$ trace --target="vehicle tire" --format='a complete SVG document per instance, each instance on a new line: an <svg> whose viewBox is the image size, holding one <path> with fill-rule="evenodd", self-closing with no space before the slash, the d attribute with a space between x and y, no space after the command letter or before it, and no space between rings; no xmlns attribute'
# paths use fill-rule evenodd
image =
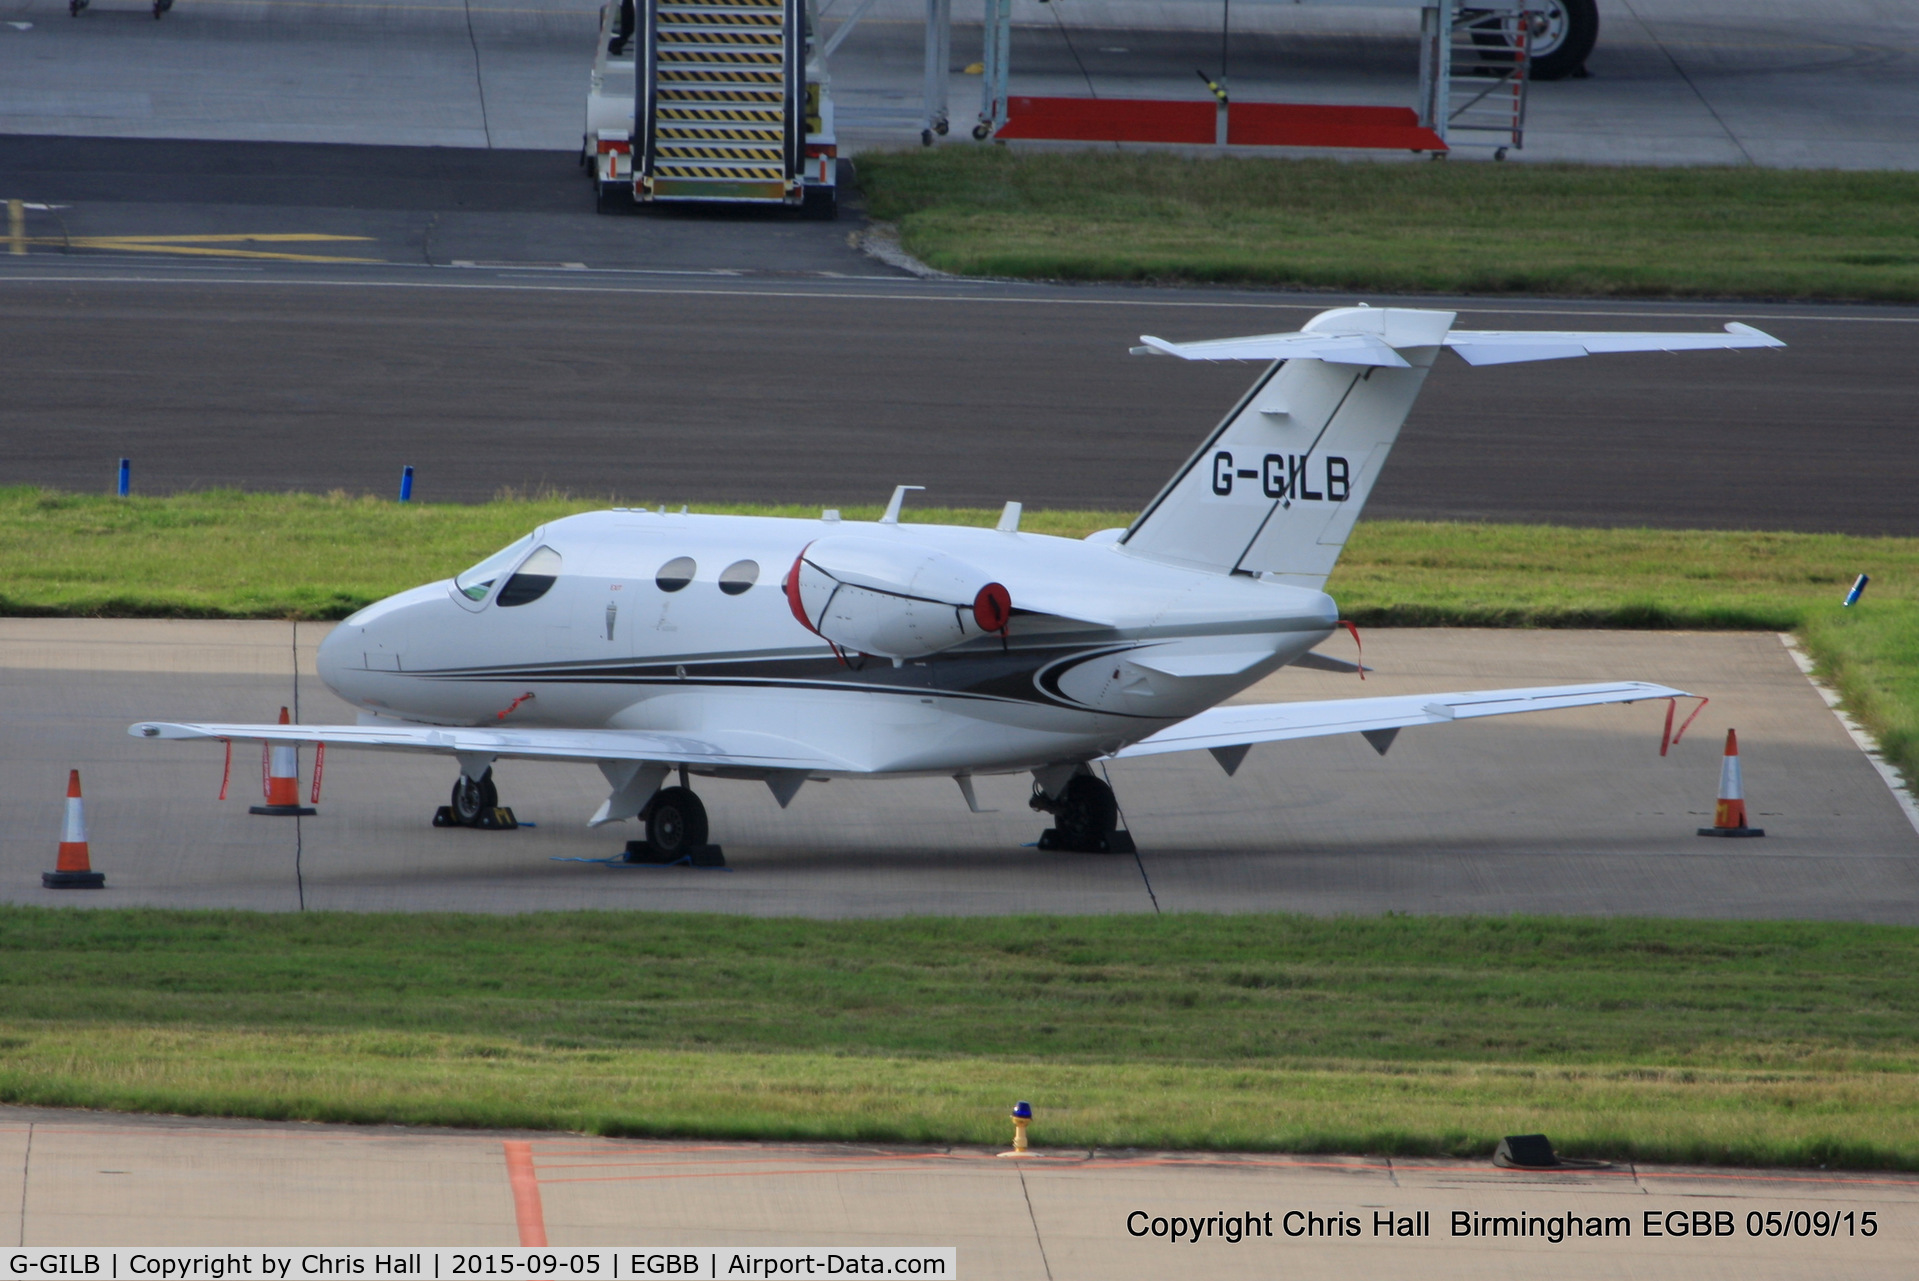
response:
<svg viewBox="0 0 1919 1281"><path fill-rule="evenodd" d="M648 805L646 816L646 838L658 853L669 858L679 858L708 843L708 820L703 804L689 788L675 786L661 789Z"/></svg>
<svg viewBox="0 0 1919 1281"><path fill-rule="evenodd" d="M1060 797L1060 807L1055 817L1056 828L1064 848L1079 852L1103 852L1107 847L1107 840L1116 828L1118 817L1117 804L1111 789L1103 780L1090 775L1079 775L1070 780Z"/></svg>
<svg viewBox="0 0 1919 1281"><path fill-rule="evenodd" d="M1595 0L1538 0L1544 12L1534 27L1530 77L1539 81L1555 80L1579 73L1595 45L1600 24ZM1497 62L1498 52L1513 48L1512 34L1505 25L1509 20L1505 15L1483 12L1471 25L1474 44L1486 52L1481 55ZM1473 10L1461 10L1461 19L1471 19Z"/></svg>
<svg viewBox="0 0 1919 1281"><path fill-rule="evenodd" d="M462 826L477 826L482 812L498 807L498 794L490 766L478 780L472 779L462 774L453 785L449 805L453 817Z"/></svg>

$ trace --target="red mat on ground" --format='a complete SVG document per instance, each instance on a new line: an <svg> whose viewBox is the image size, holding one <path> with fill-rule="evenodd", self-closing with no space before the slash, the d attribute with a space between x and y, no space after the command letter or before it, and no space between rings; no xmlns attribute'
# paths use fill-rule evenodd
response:
<svg viewBox="0 0 1919 1281"><path fill-rule="evenodd" d="M1008 122L997 136L1012 139L1213 144L1216 136L1216 108L1212 103L1162 100L1013 97L1008 100ZM1228 113L1228 140L1230 145L1323 147L1442 151L1447 148L1435 133L1418 125L1416 113L1409 108L1248 102L1232 104Z"/></svg>

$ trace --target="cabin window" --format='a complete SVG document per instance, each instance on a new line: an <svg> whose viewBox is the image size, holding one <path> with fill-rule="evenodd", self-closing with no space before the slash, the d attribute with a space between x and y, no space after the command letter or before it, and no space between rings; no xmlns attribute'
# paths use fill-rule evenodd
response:
<svg viewBox="0 0 1919 1281"><path fill-rule="evenodd" d="M692 557L681 556L666 562L659 570L656 576L656 585L664 592L671 593L680 591L689 585L695 576L697 569L696 563Z"/></svg>
<svg viewBox="0 0 1919 1281"><path fill-rule="evenodd" d="M562 557L549 546L540 546L526 559L500 590L495 603L501 607L513 607L528 604L544 596L554 583L562 568Z"/></svg>
<svg viewBox="0 0 1919 1281"><path fill-rule="evenodd" d="M754 585L760 572L758 564L751 559L734 562L723 570L719 578L720 591L728 595L739 595L744 593Z"/></svg>
<svg viewBox="0 0 1919 1281"><path fill-rule="evenodd" d="M518 561L533 541L533 535L529 534L488 557L455 578L456 588L469 599L477 602L484 600L500 575Z"/></svg>

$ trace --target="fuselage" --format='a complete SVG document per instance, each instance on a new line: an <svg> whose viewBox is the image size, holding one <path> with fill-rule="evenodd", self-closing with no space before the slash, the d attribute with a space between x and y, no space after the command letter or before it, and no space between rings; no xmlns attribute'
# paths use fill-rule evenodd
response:
<svg viewBox="0 0 1919 1281"><path fill-rule="evenodd" d="M678 514L616 509L553 521L468 574L413 589L364 609L338 626L319 650L320 673L330 688L369 717L435 724L647 730L688 734L743 728L789 739L846 762L848 773L1010 772L1106 754L1217 703L1325 640L1336 622L1335 604L1319 591L1159 562L1126 552L1108 536L1084 540L966 527ZM847 652L814 633L794 612L783 584L798 555L818 539L853 533L935 550L976 568L1007 588L1014 613L1003 634L979 635L924 658L894 659Z"/></svg>

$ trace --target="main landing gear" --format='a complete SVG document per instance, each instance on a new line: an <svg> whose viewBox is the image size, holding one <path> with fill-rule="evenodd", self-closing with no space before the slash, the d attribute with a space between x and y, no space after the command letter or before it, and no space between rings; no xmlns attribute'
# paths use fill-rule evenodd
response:
<svg viewBox="0 0 1919 1281"><path fill-rule="evenodd" d="M627 842L624 861L628 863L664 865L684 862L695 867L725 867L722 847L708 843L708 820L704 805L687 784L686 770L681 768L679 785L663 788L656 792L640 815L645 823L645 838Z"/></svg>
<svg viewBox="0 0 1919 1281"><path fill-rule="evenodd" d="M1117 830L1119 811L1112 790L1105 781L1089 773L1081 773L1071 778L1056 798L1049 797L1038 783L1028 804L1035 810L1053 814L1056 825L1043 831L1038 842L1039 849L1086 853L1119 854L1136 853L1136 846L1129 832Z"/></svg>
<svg viewBox="0 0 1919 1281"><path fill-rule="evenodd" d="M515 830L519 825L511 809L500 806L492 769L488 766L478 779L462 773L453 786L449 804L438 809L433 818L433 827L467 827L485 830Z"/></svg>

